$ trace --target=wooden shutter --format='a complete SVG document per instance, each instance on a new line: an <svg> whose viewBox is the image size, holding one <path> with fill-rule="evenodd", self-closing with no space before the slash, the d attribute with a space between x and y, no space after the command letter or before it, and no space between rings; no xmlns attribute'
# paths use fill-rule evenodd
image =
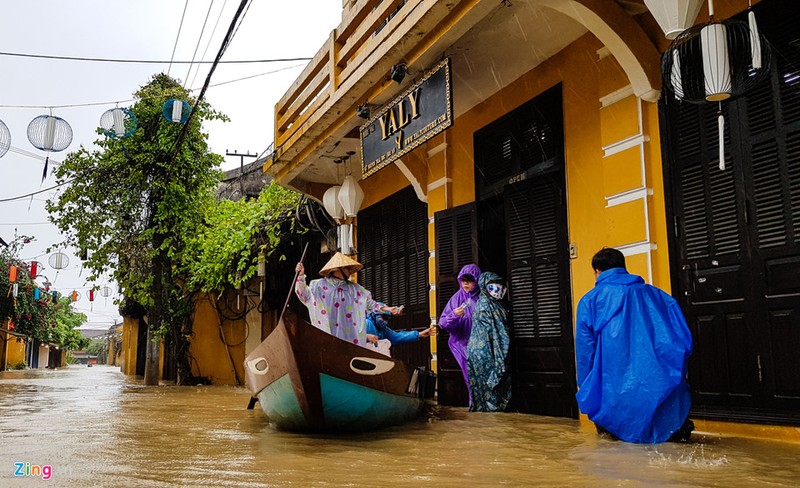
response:
<svg viewBox="0 0 800 488"><path fill-rule="evenodd" d="M428 296L427 206L419 200L410 186L361 211L358 218L358 243L359 258L364 267L359 273L359 282L372 293L374 299L392 305L405 305L404 315L392 317L390 325L395 330L427 328L430 322ZM393 356L402 359L415 366L428 366L430 354L426 341L391 347Z"/></svg>
<svg viewBox="0 0 800 488"><path fill-rule="evenodd" d="M478 262L476 205L472 203L435 213L436 276L437 318L441 313L448 301L457 290L460 285L457 280L460 269L466 264ZM439 370L439 387L438 402L443 405L468 406L467 391L462 372L451 352L448 345L449 334L441 329L437 335L437 355Z"/></svg>

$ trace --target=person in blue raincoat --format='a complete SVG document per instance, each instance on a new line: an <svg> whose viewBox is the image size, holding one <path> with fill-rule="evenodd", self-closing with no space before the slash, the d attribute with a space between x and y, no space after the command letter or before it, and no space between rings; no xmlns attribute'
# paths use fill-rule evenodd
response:
<svg viewBox="0 0 800 488"><path fill-rule="evenodd" d="M423 337L429 337L432 332L432 327L421 331L412 330L408 331L395 331L389 326L387 317L391 315L391 312L371 313L367 314L366 324L367 340L373 343L383 339L389 340L392 345L413 342Z"/></svg>
<svg viewBox="0 0 800 488"><path fill-rule="evenodd" d="M686 379L688 360L692 352L692 337L679 305L670 295L644 282L643 278L627 273L624 256L618 249L604 248L592 258L596 279L595 287L582 297L577 308L576 345L578 384L577 401L580 408L596 425L598 432L611 434L615 438L637 443L658 443L666 441L687 441L693 427L688 415L691 404L690 392Z"/></svg>

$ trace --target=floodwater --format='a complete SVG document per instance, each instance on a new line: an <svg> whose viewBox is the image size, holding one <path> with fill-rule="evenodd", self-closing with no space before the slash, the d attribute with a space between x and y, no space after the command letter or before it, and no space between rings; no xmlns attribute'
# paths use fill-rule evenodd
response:
<svg viewBox="0 0 800 488"><path fill-rule="evenodd" d="M207 386L187 387L144 387L140 380L127 378L112 366L73 366L64 369L0 373L0 487L56 486L79 487L166 487L385 486L398 487L531 486L743 486L796 487L800 482L800 445L740 438L699 436L691 444L635 445L599 439L595 433L580 428L577 421L518 414L470 414L462 408L438 408L405 425L371 433L346 436L308 435L278 431L271 427L261 409L246 410L250 394L243 388ZM46 468L49 475L14 476L19 462L23 473L30 467Z"/></svg>

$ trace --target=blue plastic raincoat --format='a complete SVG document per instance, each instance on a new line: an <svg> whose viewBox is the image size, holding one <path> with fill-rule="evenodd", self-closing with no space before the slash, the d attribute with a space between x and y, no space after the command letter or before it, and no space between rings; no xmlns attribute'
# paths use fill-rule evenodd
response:
<svg viewBox="0 0 800 488"><path fill-rule="evenodd" d="M593 421L624 441L640 443L659 443L665 441L682 426L687 417L691 403L689 387L686 381L687 363L692 351L692 338L684 317L676 301L666 293L644 282L641 277L629 274L624 268L612 268L600 274L593 289L581 299L578 308L576 332L576 349L579 390L576 395L579 408Z"/></svg>
<svg viewBox="0 0 800 488"><path fill-rule="evenodd" d="M414 330L408 331L394 331L388 324L386 317L391 315L390 311L381 313L374 312L367 314L366 323L366 333L375 335L380 339L387 339L394 345L411 342L415 341L419 339L419 332Z"/></svg>

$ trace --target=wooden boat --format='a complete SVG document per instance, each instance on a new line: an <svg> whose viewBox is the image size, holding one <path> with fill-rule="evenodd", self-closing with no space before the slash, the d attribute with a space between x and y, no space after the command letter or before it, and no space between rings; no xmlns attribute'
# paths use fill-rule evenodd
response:
<svg viewBox="0 0 800 488"><path fill-rule="evenodd" d="M309 324L287 309L276 329L245 359L246 384L257 397L260 405L270 421L282 429L329 432L358 431L370 430L401 423L414 416L423 402L417 393L417 373L406 366L403 362L339 339Z"/></svg>

